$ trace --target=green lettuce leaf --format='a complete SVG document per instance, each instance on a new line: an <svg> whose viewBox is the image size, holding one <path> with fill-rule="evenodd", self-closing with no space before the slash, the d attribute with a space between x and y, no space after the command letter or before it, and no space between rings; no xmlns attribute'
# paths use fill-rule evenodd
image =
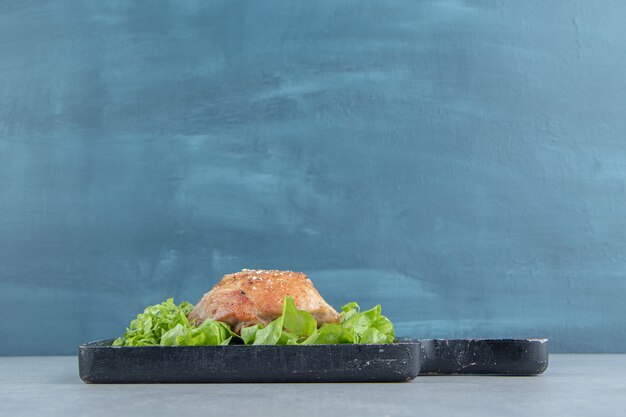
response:
<svg viewBox="0 0 626 417"><path fill-rule="evenodd" d="M194 306L186 301L176 305L172 297L162 303L148 307L131 322L124 335L113 342L113 346L144 346L159 345L163 335L177 326L189 327L190 324L187 316Z"/></svg>
<svg viewBox="0 0 626 417"><path fill-rule="evenodd" d="M253 341L251 344L256 345L278 345L281 338L282 332L283 315L273 321L265 327L259 328L255 333Z"/></svg>
<svg viewBox="0 0 626 417"><path fill-rule="evenodd" d="M334 344L341 343L344 336L344 330L340 324L325 324L318 330L312 334L306 339L301 343L306 345L313 344Z"/></svg>
<svg viewBox="0 0 626 417"><path fill-rule="evenodd" d="M304 339L317 331L317 322L309 312L296 309L294 300L290 297L285 297L283 304L283 329L290 335L290 339Z"/></svg>
<svg viewBox="0 0 626 417"><path fill-rule="evenodd" d="M256 335L257 331L258 331L264 327L260 324L256 324L258 325L246 327L241 330L241 337L244 342L244 344L249 345L253 345L256 338Z"/></svg>
<svg viewBox="0 0 626 417"><path fill-rule="evenodd" d="M285 345L298 344L299 341L304 340L317 330L317 323L311 314L296 308L294 300L290 297L284 297L282 315L264 327L260 324L242 329L241 336L245 344L254 345Z"/></svg>
<svg viewBox="0 0 626 417"><path fill-rule="evenodd" d="M228 325L218 321L207 319L197 327L193 326L184 326L179 324L161 336L160 346L208 346L227 345L233 337L239 337L233 333Z"/></svg>
<svg viewBox="0 0 626 417"><path fill-rule="evenodd" d="M389 319L381 314L381 306L378 305L369 310L361 312L358 304L353 302L345 305L342 309L340 324L345 331L344 338L344 343L367 344L392 343L395 339L395 333L393 325Z"/></svg>

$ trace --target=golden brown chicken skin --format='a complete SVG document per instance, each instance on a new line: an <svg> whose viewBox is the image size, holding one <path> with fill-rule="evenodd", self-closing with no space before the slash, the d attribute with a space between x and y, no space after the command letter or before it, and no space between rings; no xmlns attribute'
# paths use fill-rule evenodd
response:
<svg viewBox="0 0 626 417"><path fill-rule="evenodd" d="M335 323L339 321L339 314L325 301L314 287L310 279L303 273L289 271L267 270L251 270L245 269L240 272L225 275L220 282L199 301L189 315L190 320L198 324L209 318L228 323L236 333L240 333L241 329L259 323L265 325L281 315L284 297L289 296L293 298L297 309L309 312L316 320L319 327L324 323Z"/></svg>

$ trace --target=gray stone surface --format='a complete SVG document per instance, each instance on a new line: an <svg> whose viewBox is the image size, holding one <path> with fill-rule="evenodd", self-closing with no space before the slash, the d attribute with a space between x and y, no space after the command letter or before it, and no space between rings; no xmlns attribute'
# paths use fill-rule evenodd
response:
<svg viewBox="0 0 626 417"><path fill-rule="evenodd" d="M535 377L493 377L467 376L421 377L410 383L378 384L214 384L140 385L88 385L79 380L76 357L0 357L0 415L13 417L29 415L48 416L161 416L258 415L278 417L311 416L351 416L368 417L434 415L438 412L445 416L457 414L483 416L587 416L592 415L623 416L626 408L626 355L552 355L550 365L545 374Z"/></svg>

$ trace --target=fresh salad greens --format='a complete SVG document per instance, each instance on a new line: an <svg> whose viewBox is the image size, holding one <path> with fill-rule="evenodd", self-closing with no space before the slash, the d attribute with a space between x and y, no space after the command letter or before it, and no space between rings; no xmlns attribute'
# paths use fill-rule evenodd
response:
<svg viewBox="0 0 626 417"><path fill-rule="evenodd" d="M130 325L125 334L113 342L113 346L149 346L153 345L174 346L224 345L229 343L233 337L238 337L227 324L212 320L207 320L197 327L191 324L187 317L193 308L192 304L185 302L176 305L171 297L163 303L147 307Z"/></svg>
<svg viewBox="0 0 626 417"><path fill-rule="evenodd" d="M360 311L358 304L351 302L342 307L339 324L324 324L318 330L316 321L310 313L297 309L292 298L284 297L282 315L264 327L259 324L242 329L240 336L232 332L228 324L208 319L196 327L186 317L193 307L189 302L183 302L177 306L171 298L160 304L148 307L132 321L125 334L114 341L113 346L147 346L151 345L178 346L226 345L236 343L250 345L301 345L346 343L359 344L377 344L392 343L395 339L393 323L382 314L380 305L365 311Z"/></svg>

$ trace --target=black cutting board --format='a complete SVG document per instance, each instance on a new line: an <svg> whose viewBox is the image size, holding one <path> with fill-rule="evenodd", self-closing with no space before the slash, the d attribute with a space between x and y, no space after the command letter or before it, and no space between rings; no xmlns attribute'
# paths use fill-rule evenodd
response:
<svg viewBox="0 0 626 417"><path fill-rule="evenodd" d="M227 346L163 347L159 346L139 347L111 347L112 339L79 345L79 375L86 383L162 383L233 382L396 382L409 381L420 375L431 375L484 373L506 375L531 375L543 372L547 366L547 341L543 339L422 339L400 339L397 343L382 345L362 345L254 346L233 345Z"/></svg>
<svg viewBox="0 0 626 417"><path fill-rule="evenodd" d="M398 382L411 380L420 373L420 345L418 341L405 339L397 343L381 345L356 345L352 344L289 346L247 346L243 345L172 347L151 346L145 347L111 347L112 340L97 341L79 346L79 375L86 383L165 383L228 382Z"/></svg>

